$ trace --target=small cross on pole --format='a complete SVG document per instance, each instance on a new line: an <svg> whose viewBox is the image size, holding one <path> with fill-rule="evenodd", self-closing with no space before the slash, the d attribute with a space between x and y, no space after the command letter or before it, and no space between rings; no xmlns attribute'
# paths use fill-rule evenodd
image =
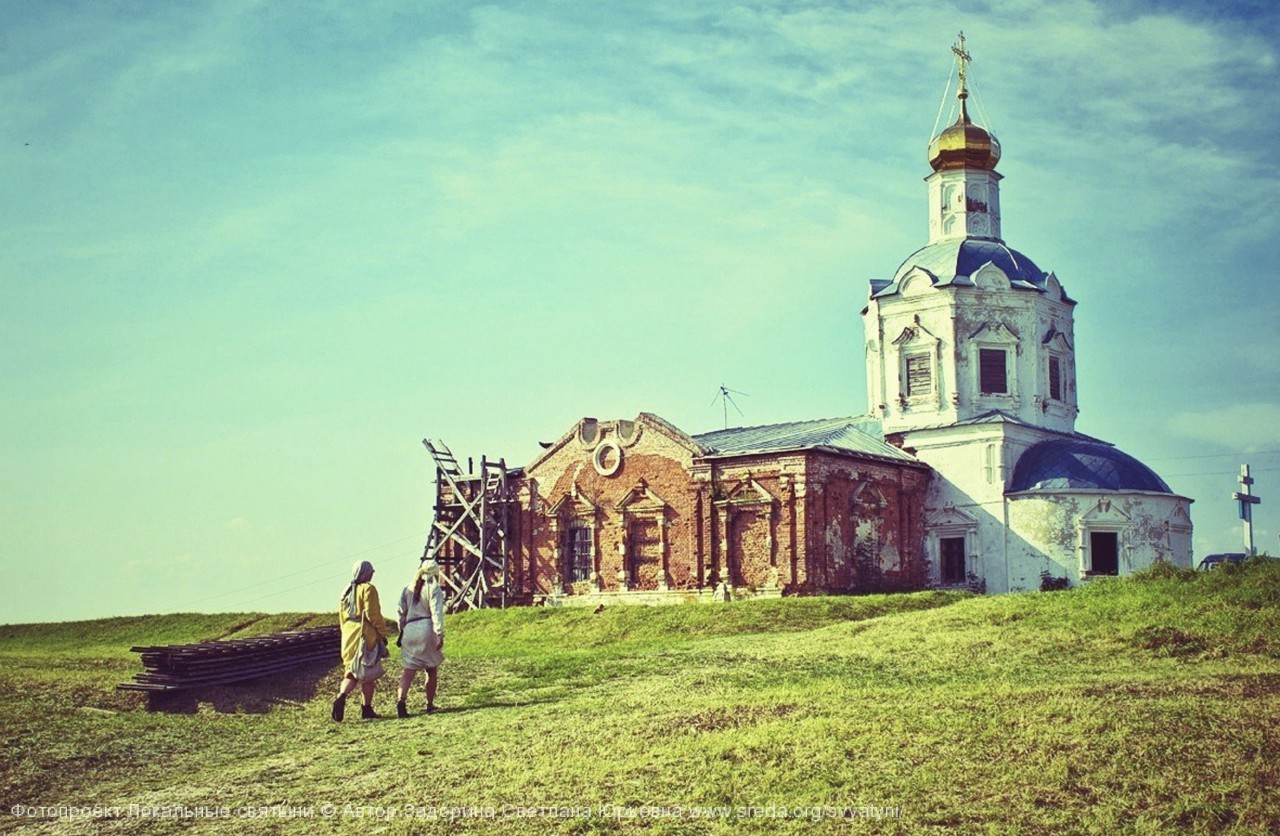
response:
<svg viewBox="0 0 1280 836"><path fill-rule="evenodd" d="M1239 512L1243 525L1244 544L1246 556L1251 556L1255 554L1255 550L1252 526L1252 507L1261 503L1261 499L1251 494L1251 487L1254 481L1250 474L1249 465L1244 463L1241 467L1241 473L1238 480L1243 489L1234 493L1233 497L1239 504Z"/></svg>

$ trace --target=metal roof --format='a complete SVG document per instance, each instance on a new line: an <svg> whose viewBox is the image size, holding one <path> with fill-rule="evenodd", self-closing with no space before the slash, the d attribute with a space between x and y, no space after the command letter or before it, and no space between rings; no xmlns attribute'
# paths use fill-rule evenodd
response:
<svg viewBox="0 0 1280 836"><path fill-rule="evenodd" d="M754 427L744 427L719 430L693 436L694 440L712 456L770 452L801 449L826 448L860 454L913 462L918 461L900 449L885 443L881 437L880 421L869 416L858 416L793 422Z"/></svg>
<svg viewBox="0 0 1280 836"><path fill-rule="evenodd" d="M1068 439L1054 439L1040 442L1027 449L1018 459L1008 492L1075 489L1095 489L1115 491L1146 491L1162 493L1172 493L1167 484L1149 468L1133 457L1103 442Z"/></svg>
<svg viewBox="0 0 1280 836"><path fill-rule="evenodd" d="M1003 410L993 409L978 415L956 421L948 426L974 425L981 424L1009 424L1036 429L1043 432L1046 428L1018 417ZM1094 437L1075 431L1048 430L1048 431L1071 439L1089 442L1094 442L1110 447L1110 444Z"/></svg>
<svg viewBox="0 0 1280 836"><path fill-rule="evenodd" d="M1048 433L1064 438L1089 442L1096 442L1109 446L1107 443L1088 435L1075 431L1052 430L1022 419L1001 409L993 409L981 414L953 421L940 421L935 424L928 424L915 427L913 431L949 429L956 427L989 424L1005 424L1032 429L1040 433Z"/></svg>
<svg viewBox="0 0 1280 836"><path fill-rule="evenodd" d="M1040 269L1030 258L999 241L990 239L966 238L928 245L911 254L898 268L892 281L872 280L872 296L897 293L899 283L911 269L920 267L936 277L935 286L957 285L972 286L970 277L986 264L991 263L1006 274L1015 288L1045 290L1049 274Z"/></svg>

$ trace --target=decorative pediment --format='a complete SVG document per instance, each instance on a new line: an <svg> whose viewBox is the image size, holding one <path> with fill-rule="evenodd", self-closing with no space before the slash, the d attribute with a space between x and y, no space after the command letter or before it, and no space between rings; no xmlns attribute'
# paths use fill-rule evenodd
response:
<svg viewBox="0 0 1280 836"><path fill-rule="evenodd" d="M1182 529L1189 530L1193 527L1187 508L1179 503L1174 509L1167 519L1165 524L1171 529Z"/></svg>
<svg viewBox="0 0 1280 836"><path fill-rule="evenodd" d="M555 457L559 463L565 459L561 452L567 448L590 454L597 470L603 475L613 475L618 472L625 450L641 447L642 439L660 440L664 438L683 450L690 460L706 452L692 437L653 413L640 412L634 420L599 421L587 416L579 421L555 442L543 444L544 450L524 468L527 475L538 475L537 470ZM608 446L611 450L597 455L601 446ZM551 481L559 478L557 474L546 478Z"/></svg>
<svg viewBox="0 0 1280 836"><path fill-rule="evenodd" d="M904 296L914 296L923 294L932 288L937 280L933 274L921 267L915 266L899 281L899 293Z"/></svg>
<svg viewBox="0 0 1280 836"><path fill-rule="evenodd" d="M628 448L634 446L640 439L643 432L644 423L639 420L618 420L616 426L616 435L618 443L623 447Z"/></svg>
<svg viewBox="0 0 1280 836"><path fill-rule="evenodd" d="M992 320L983 324L969 336L970 341L980 339L984 342L1016 344L1019 340L1019 334L1003 322Z"/></svg>
<svg viewBox="0 0 1280 836"><path fill-rule="evenodd" d="M1064 333L1051 326L1042 339L1042 344L1051 349L1061 351L1069 351L1074 348Z"/></svg>
<svg viewBox="0 0 1280 836"><path fill-rule="evenodd" d="M771 503L775 500L774 496L749 474L746 479L738 483L728 491L720 502L735 505L760 504Z"/></svg>
<svg viewBox="0 0 1280 836"><path fill-rule="evenodd" d="M1062 301L1065 295L1061 284L1054 273L1049 273L1045 283L1045 295L1050 299L1057 301Z"/></svg>
<svg viewBox="0 0 1280 836"><path fill-rule="evenodd" d="M988 262L971 274L971 280L977 287L987 290L1011 290L1011 282L1007 274L992 262Z"/></svg>
<svg viewBox="0 0 1280 836"><path fill-rule="evenodd" d="M916 344L937 345L941 343L940 339L919 322L919 316L916 316L912 325L905 327L898 337L892 343L900 347Z"/></svg>
<svg viewBox="0 0 1280 836"><path fill-rule="evenodd" d="M600 512L600 507L584 494L575 481L570 490L564 494L544 511L545 516L552 517L571 517L594 516Z"/></svg>
<svg viewBox="0 0 1280 836"><path fill-rule="evenodd" d="M641 479L617 502L615 507L621 511L633 513L659 513L664 511L669 505L650 489L645 480Z"/></svg>
<svg viewBox="0 0 1280 836"><path fill-rule="evenodd" d="M888 505L887 499L874 482L869 481L860 483L851 494L851 500L854 504L866 507L884 507Z"/></svg>
<svg viewBox="0 0 1280 836"><path fill-rule="evenodd" d="M949 504L935 511L927 516L925 524L928 529L951 527L962 527L966 528L977 527L978 520L966 511Z"/></svg>
<svg viewBox="0 0 1280 836"><path fill-rule="evenodd" d="M576 428L576 436L579 443L586 449L592 449L600 441L601 435L599 422L594 417L584 417L579 422Z"/></svg>
<svg viewBox="0 0 1280 836"><path fill-rule="evenodd" d="M1128 524L1131 518L1110 499L1099 499L1097 503L1079 519L1083 523L1098 524Z"/></svg>

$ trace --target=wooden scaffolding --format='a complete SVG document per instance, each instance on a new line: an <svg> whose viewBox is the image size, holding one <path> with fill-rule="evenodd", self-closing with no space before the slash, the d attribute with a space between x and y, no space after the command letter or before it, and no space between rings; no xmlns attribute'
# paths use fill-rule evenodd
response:
<svg viewBox="0 0 1280 836"><path fill-rule="evenodd" d="M423 560L435 559L441 567L441 583L446 595L446 609L450 612L487 607L505 607L510 603L508 585L511 575L511 553L508 535L516 508L516 498L512 492L504 459L493 463L482 456L477 470L468 459L468 470L464 474L457 459L443 443L424 439L423 443L435 461L437 492L434 519L423 554Z"/></svg>

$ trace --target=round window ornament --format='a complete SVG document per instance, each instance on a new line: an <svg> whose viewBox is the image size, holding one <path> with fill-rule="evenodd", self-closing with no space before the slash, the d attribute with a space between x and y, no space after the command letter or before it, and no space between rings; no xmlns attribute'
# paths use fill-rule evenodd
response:
<svg viewBox="0 0 1280 836"><path fill-rule="evenodd" d="M608 439L597 446L594 450L592 460L595 470L602 476L608 477L616 474L621 467L623 454L621 449L617 442L612 439Z"/></svg>

